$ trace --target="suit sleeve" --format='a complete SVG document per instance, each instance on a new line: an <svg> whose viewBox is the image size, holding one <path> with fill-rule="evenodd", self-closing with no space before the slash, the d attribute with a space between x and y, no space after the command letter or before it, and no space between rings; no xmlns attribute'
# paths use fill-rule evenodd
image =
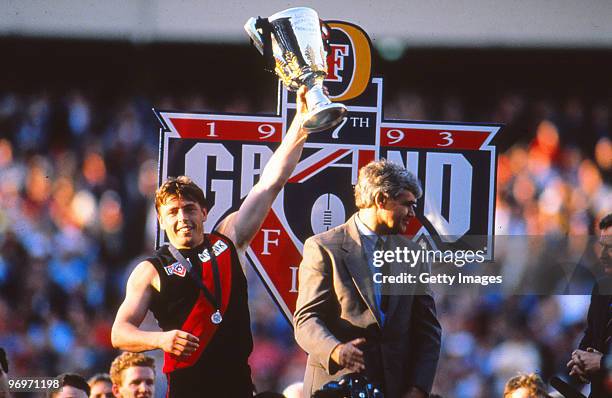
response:
<svg viewBox="0 0 612 398"><path fill-rule="evenodd" d="M607 307L607 300L608 296L601 296L598 282L596 282L591 293L591 301L587 316L587 324L584 335L579 345L579 348L586 351L589 347L605 353L606 348L601 339L602 328L605 328L606 320L602 318L601 312ZM606 355L603 355L600 362L600 369L596 372L592 373L587 376L593 386L602 386L604 377L606 376L605 366Z"/></svg>
<svg viewBox="0 0 612 398"><path fill-rule="evenodd" d="M331 315L334 310L335 297L333 292L331 262L329 256L320 245L310 238L305 241L303 259L299 268L298 278L299 284L298 295L294 317L295 338L300 347L320 363L328 374L334 374L338 369L337 365L331 360L331 353L336 346L341 343L329 330L325 322L326 314Z"/></svg>
<svg viewBox="0 0 612 398"><path fill-rule="evenodd" d="M432 387L440 354L441 338L441 326L437 318L435 303L431 289L427 288L421 291L414 297L411 321L411 356L408 368L407 381L407 387L414 386L429 394ZM430 266L426 264L421 268L421 272L429 272Z"/></svg>
<svg viewBox="0 0 612 398"><path fill-rule="evenodd" d="M594 326L595 328L594 321L596 316L595 312L597 311L596 304L598 292L597 282L593 287L591 294L591 302L588 310L587 319L587 323L584 335L579 345L579 349L585 350L589 347L594 347L595 345Z"/></svg>

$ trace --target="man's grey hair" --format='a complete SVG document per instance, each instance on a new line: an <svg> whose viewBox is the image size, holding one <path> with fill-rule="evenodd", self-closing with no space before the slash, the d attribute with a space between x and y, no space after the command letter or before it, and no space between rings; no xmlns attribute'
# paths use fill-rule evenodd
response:
<svg viewBox="0 0 612 398"><path fill-rule="evenodd" d="M368 208L374 205L376 196L379 192L384 194L389 198L394 199L398 197L402 190L407 190L413 194L419 199L422 195L422 189L419 181L414 174L399 164L383 159L369 163L362 168L359 173L358 181L355 187L355 200L357 208Z"/></svg>

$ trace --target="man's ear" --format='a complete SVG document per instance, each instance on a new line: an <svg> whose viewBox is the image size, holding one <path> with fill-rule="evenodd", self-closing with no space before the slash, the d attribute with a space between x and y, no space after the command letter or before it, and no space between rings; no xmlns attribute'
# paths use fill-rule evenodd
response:
<svg viewBox="0 0 612 398"><path fill-rule="evenodd" d="M164 230L165 230L165 228L164 224L162 220L162 217L159 213L157 216L158 222L160 226L161 229Z"/></svg>
<svg viewBox="0 0 612 398"><path fill-rule="evenodd" d="M375 196L375 205L377 209L384 209L387 200L387 196L383 193L382 192L378 192Z"/></svg>
<svg viewBox="0 0 612 398"><path fill-rule="evenodd" d="M119 390L119 386L113 383L112 386L112 392L115 397L120 398L121 396Z"/></svg>

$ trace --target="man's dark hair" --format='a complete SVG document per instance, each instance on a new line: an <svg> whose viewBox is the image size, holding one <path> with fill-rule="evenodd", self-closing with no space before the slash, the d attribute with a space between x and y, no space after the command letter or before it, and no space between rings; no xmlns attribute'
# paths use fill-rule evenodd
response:
<svg viewBox="0 0 612 398"><path fill-rule="evenodd" d="M201 188L188 177L184 176L175 177L168 178L158 189L155 196L155 206L158 214L162 205L171 198L176 198L185 199L197 202L202 208L208 210L210 206Z"/></svg>
<svg viewBox="0 0 612 398"><path fill-rule="evenodd" d="M611 213L602 218L599 224L599 229L602 230L606 229L612 226L612 213Z"/></svg>
<svg viewBox="0 0 612 398"><path fill-rule="evenodd" d="M90 394L90 388L85 378L78 374L72 373L59 374L58 378L60 381L60 388L64 386L71 386L75 388L79 389L85 392L88 397ZM47 396L51 398L55 397L56 392L52 392Z"/></svg>

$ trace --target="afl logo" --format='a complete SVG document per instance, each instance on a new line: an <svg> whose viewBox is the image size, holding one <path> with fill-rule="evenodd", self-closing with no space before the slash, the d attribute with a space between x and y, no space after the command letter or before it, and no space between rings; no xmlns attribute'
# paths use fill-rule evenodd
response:
<svg viewBox="0 0 612 398"><path fill-rule="evenodd" d="M172 264L165 267L164 268L168 276L174 275L173 274L178 276L183 277L186 275L186 269L183 265L178 262L176 262Z"/></svg>
<svg viewBox="0 0 612 398"><path fill-rule="evenodd" d="M344 206L342 200L337 196L331 193L321 195L314 203L311 212L311 226L315 235L328 230L335 226L344 223L346 215Z"/></svg>
<svg viewBox="0 0 612 398"><path fill-rule="evenodd" d="M346 101L357 97L362 94L369 84L371 75L371 44L368 36L362 29L355 25L346 22L334 21L325 21L330 30L329 35L329 50L327 56L327 75L325 84L330 93L330 98L336 101Z"/></svg>

